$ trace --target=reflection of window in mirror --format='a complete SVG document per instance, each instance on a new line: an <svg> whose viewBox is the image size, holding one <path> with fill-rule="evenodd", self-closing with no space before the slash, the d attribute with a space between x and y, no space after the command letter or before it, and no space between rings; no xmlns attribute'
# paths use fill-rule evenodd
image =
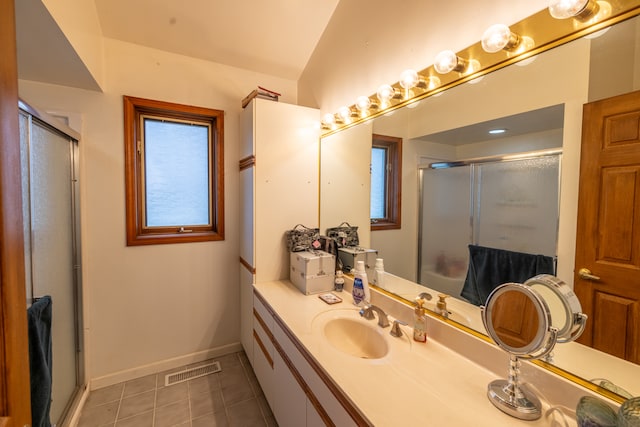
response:
<svg viewBox="0 0 640 427"><path fill-rule="evenodd" d="M372 231L378 230L401 229L401 187L402 165L402 138L373 134L372 139L371 180L371 210L370 214Z"/></svg>

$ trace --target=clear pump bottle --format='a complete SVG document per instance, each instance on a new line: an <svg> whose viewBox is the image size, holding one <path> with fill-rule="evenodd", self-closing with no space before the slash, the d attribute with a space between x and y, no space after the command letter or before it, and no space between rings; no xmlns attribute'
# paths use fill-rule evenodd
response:
<svg viewBox="0 0 640 427"><path fill-rule="evenodd" d="M427 342L427 319L423 305L425 302L425 300L421 298L416 298L416 307L414 311L414 318L413 339L418 342Z"/></svg>

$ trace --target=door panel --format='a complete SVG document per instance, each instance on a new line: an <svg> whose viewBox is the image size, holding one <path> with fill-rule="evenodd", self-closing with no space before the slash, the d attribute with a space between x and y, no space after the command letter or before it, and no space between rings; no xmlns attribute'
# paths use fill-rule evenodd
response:
<svg viewBox="0 0 640 427"><path fill-rule="evenodd" d="M53 361L53 392L50 416L53 423L61 421L67 406L71 401L79 384L77 374L77 318L76 293L74 275L74 216L73 212L71 147L74 141L53 132L33 119L30 134L29 152L30 166L29 192L30 210L31 281L32 293L35 298L50 294L53 301L52 329Z"/></svg>
<svg viewBox="0 0 640 427"><path fill-rule="evenodd" d="M640 363L640 91L587 104L584 108L576 250L575 279L575 290L589 319L585 331L579 341L600 350L636 363ZM584 279L578 272L585 267L597 279Z"/></svg>

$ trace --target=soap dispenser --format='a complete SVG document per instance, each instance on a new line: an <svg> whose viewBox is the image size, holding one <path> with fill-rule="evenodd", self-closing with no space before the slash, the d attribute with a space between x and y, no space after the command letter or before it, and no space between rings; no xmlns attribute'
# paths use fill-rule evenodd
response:
<svg viewBox="0 0 640 427"><path fill-rule="evenodd" d="M446 318L448 318L448 312L446 303L445 299L449 297L449 295L440 293L439 295L438 293L438 301L436 305L436 312Z"/></svg>
<svg viewBox="0 0 640 427"><path fill-rule="evenodd" d="M418 342L427 342L427 319L424 306L425 300L421 298L416 298L416 307L414 311L414 318L413 339Z"/></svg>

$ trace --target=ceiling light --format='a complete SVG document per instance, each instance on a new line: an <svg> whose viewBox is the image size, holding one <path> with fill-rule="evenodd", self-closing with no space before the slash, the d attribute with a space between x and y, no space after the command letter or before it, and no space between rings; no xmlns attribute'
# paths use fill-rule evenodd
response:
<svg viewBox="0 0 640 427"><path fill-rule="evenodd" d="M492 129L488 131L488 133L494 135L498 134L502 134L506 132L507 129L503 128L495 128L497 129Z"/></svg>
<svg viewBox="0 0 640 427"><path fill-rule="evenodd" d="M469 62L457 56L452 50L446 50L439 53L435 58L434 67L437 72L441 74L446 74L452 71L463 72L467 67L468 63Z"/></svg>

